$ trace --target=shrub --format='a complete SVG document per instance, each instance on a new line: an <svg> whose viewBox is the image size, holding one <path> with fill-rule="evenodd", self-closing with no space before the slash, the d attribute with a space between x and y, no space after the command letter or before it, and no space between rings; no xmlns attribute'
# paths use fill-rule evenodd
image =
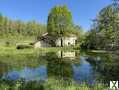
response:
<svg viewBox="0 0 119 90"><path fill-rule="evenodd" d="M34 42L30 42L32 43L29 43L29 45L34 45Z"/></svg>
<svg viewBox="0 0 119 90"><path fill-rule="evenodd" d="M22 44L20 44L16 46L17 49L21 49L32 48L32 45Z"/></svg>
<svg viewBox="0 0 119 90"><path fill-rule="evenodd" d="M8 46L6 47L10 46L10 42L8 41L6 41L5 44L5 46Z"/></svg>
<svg viewBox="0 0 119 90"><path fill-rule="evenodd" d="M80 45L78 43L74 48L74 49L79 50L80 49Z"/></svg>

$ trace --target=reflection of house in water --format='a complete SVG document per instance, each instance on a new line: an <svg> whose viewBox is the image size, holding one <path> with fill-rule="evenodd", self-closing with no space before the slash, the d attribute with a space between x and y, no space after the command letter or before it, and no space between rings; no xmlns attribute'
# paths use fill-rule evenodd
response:
<svg viewBox="0 0 119 90"><path fill-rule="evenodd" d="M67 52L63 51L58 51L57 54L58 57L61 58L68 58L72 59L76 58L76 52L74 51L65 51Z"/></svg>
<svg viewBox="0 0 119 90"><path fill-rule="evenodd" d="M46 55L48 55L47 62L48 60L47 69L48 78L53 77L58 79L62 79L69 80L71 79L73 74L73 70L72 67L71 62L68 62L64 61L68 58L58 58L58 56L54 53L50 53ZM53 56L51 57L49 59L49 56Z"/></svg>

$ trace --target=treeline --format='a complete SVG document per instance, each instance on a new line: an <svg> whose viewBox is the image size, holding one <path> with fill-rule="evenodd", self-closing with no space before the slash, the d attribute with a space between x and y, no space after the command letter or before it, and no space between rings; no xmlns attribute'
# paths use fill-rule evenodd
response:
<svg viewBox="0 0 119 90"><path fill-rule="evenodd" d="M97 16L93 21L93 23L92 27L90 31L86 33L84 41L81 46L82 48L91 49L99 49L103 50L101 49L108 50L119 50L119 3L115 1L116 2L114 2L110 5L109 5L101 10Z"/></svg>
<svg viewBox="0 0 119 90"><path fill-rule="evenodd" d="M9 19L1 14L0 15L0 37L5 36L10 36L8 35L15 36L13 35L18 36L18 35L23 36L36 36L41 35L47 31L46 29L46 25L40 24L38 22L34 21L25 22L18 20L14 20L14 21L10 19Z"/></svg>

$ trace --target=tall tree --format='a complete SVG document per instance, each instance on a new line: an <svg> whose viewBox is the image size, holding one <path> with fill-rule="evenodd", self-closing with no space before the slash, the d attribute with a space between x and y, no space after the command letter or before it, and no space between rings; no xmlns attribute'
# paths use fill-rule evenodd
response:
<svg viewBox="0 0 119 90"><path fill-rule="evenodd" d="M69 28L72 24L72 17L71 13L66 6L56 6L53 8L52 9L49 14L48 17L48 22L47 27L48 33L52 36L56 38L60 37L61 39L61 46L63 46L63 41L62 37L65 36L67 31L71 29Z"/></svg>

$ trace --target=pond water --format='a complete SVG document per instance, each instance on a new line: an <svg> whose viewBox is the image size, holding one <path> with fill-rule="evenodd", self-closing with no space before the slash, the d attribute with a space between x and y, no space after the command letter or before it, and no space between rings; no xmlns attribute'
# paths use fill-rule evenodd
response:
<svg viewBox="0 0 119 90"><path fill-rule="evenodd" d="M3 80L17 80L21 78L25 79L27 81L36 80L34 81L41 80L46 80L50 78L54 78L68 80L72 80L78 83L86 82L87 83L92 85L98 81L104 82L105 83L109 83L110 80L119 80L119 56L114 54L104 54L87 52L71 51L60 51L56 52L52 52L46 53L42 55L19 55L11 56L13 55L4 56L0 56L0 79Z"/></svg>

